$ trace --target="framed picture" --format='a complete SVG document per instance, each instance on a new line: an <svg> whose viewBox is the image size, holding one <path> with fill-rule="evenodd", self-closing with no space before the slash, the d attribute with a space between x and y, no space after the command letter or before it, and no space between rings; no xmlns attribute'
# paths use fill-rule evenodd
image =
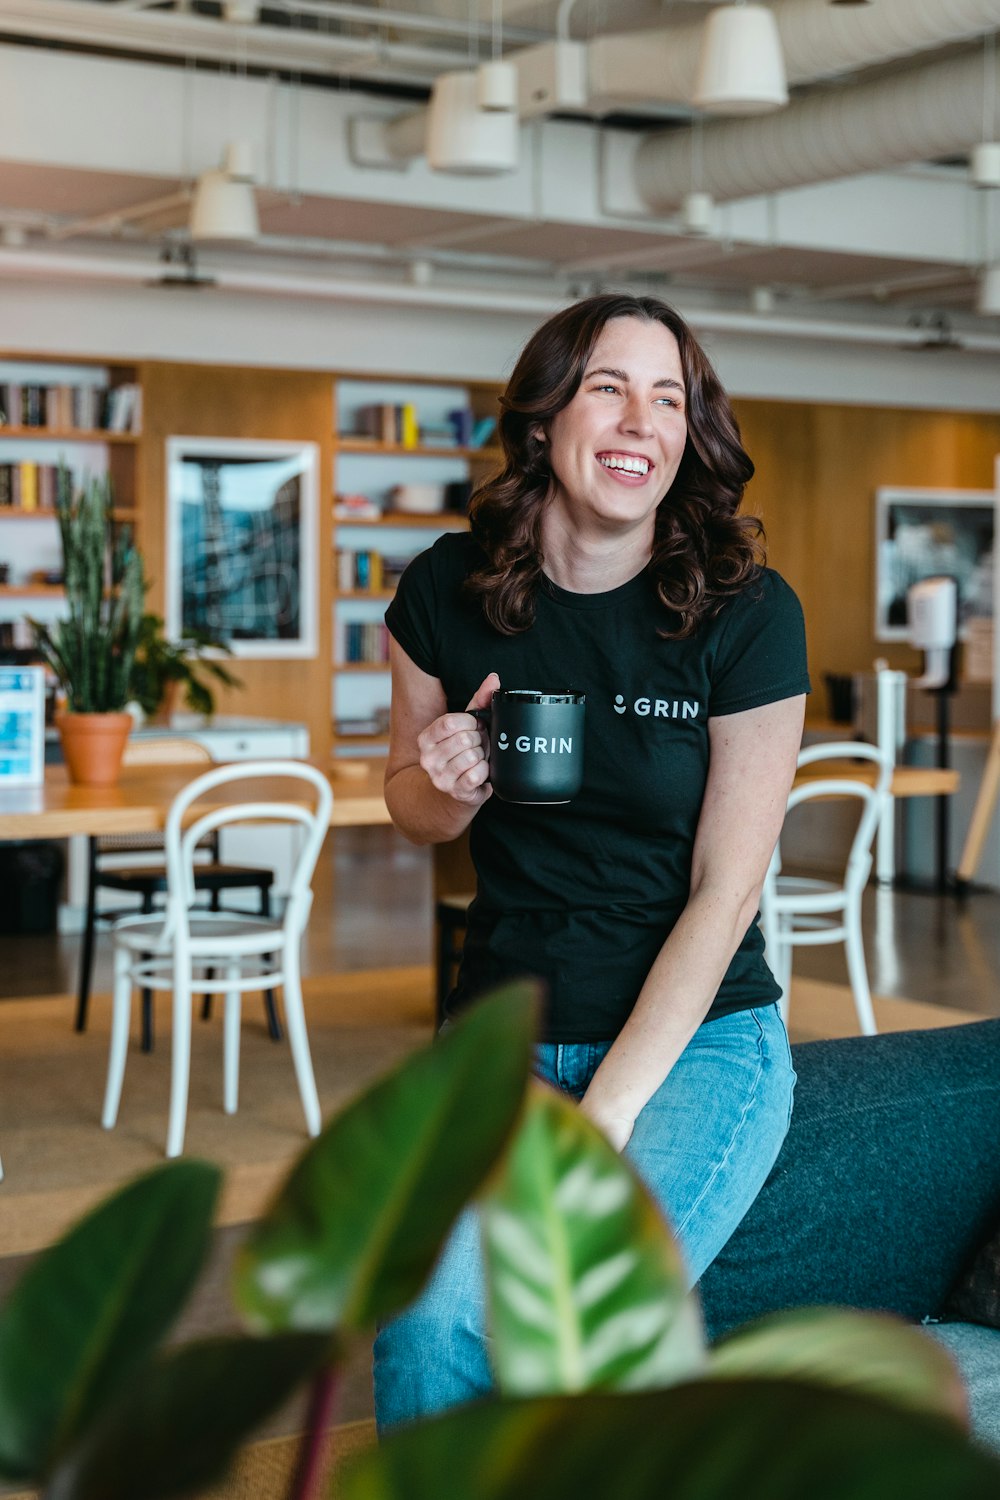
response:
<svg viewBox="0 0 1000 1500"><path fill-rule="evenodd" d="M876 544L875 637L880 640L907 640L907 591L912 584L934 574L955 576L958 586L960 638L966 639L970 620L992 618L996 499L994 491L879 488L876 493Z"/></svg>
<svg viewBox="0 0 1000 1500"><path fill-rule="evenodd" d="M315 443L173 437L167 440L167 633L176 640L200 631L228 644L236 655L257 658L315 656L317 649L317 448Z"/></svg>

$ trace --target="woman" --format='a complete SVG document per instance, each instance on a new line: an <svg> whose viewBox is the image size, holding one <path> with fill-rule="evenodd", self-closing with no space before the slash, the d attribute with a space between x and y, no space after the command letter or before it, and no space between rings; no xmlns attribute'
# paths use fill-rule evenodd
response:
<svg viewBox="0 0 1000 1500"><path fill-rule="evenodd" d="M725 392L691 332L675 311L654 299L605 294L553 316L528 342L500 404L505 468L473 498L471 535L448 535L412 563L388 612L394 681L386 797L395 825L415 843L451 840L468 829L478 884L459 981L447 1011L456 1016L474 995L516 974L541 974L549 992L537 1072L578 1099L581 1108L632 1161L675 1227L693 1284L725 1243L762 1185L788 1128L794 1073L756 918L759 894L793 779L808 685L801 611L792 591L760 562L760 523L736 513L752 470ZM375 1353L376 1414L382 1428L489 1392L476 1221L470 1212L460 1221L427 1290L410 1310L379 1333ZM586 692L584 789L568 806L504 804L490 792L487 739L467 709L485 707L501 682L508 687Z"/></svg>

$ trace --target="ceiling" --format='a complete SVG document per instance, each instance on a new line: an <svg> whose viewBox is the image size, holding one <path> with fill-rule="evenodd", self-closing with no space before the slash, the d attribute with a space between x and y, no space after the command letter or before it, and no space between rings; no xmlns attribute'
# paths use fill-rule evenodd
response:
<svg viewBox="0 0 1000 1500"><path fill-rule="evenodd" d="M429 291L544 299L610 285L641 286L758 316L805 316L997 336L999 319L976 310L982 268L1000 259L1000 190L970 184L969 153L979 140L1000 140L997 34L1000 0L874 0L869 4L772 0L789 71L790 104L766 116L726 121L698 115L689 96L708 0L430 0L132 0L0 0L0 64L8 82L0 97L0 276L35 265L39 274L155 275L159 257L184 258L192 181L217 162L226 139L254 141L261 236L255 244L198 250L198 265L216 278L277 279L292 296L296 276L313 295L334 275ZM516 171L490 178L433 172L420 156L377 166L357 150L354 120L390 121L423 110L435 77L492 57L511 59L522 74L520 158ZM555 82L559 36L580 65L583 93ZM693 187L714 199L707 232L692 229L685 200ZM528 73L553 85L545 103L524 103Z"/></svg>

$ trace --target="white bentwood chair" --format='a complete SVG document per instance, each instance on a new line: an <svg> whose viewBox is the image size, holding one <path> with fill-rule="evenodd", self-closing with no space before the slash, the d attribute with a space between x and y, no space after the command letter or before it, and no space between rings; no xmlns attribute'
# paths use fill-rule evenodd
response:
<svg viewBox="0 0 1000 1500"><path fill-rule="evenodd" d="M853 797L862 803L842 880L820 880L781 875L780 840L775 850L762 891L761 914L768 962L782 990L781 1010L787 1021L793 947L844 941L850 982L862 1033L871 1035L877 1032L865 960L861 922L861 899L871 871L873 840L891 793L892 762L880 748L863 742L841 741L807 747L797 757L800 768L825 760L844 762L860 758L877 764L875 786L831 772L831 776L808 781L791 790L785 817L803 804L821 797Z"/></svg>
<svg viewBox="0 0 1000 1500"><path fill-rule="evenodd" d="M243 992L283 986L287 1028L294 1067L309 1134L319 1133L321 1118L308 1041L301 990L299 949L312 904L311 882L323 840L329 828L333 798L330 783L322 773L303 762L270 760L221 766L193 780L175 799L168 814L165 831L167 891L163 915L126 917L114 927L114 986L110 1053L102 1123L107 1130L116 1124L126 1063L133 988L138 987L173 991L173 1020L170 1104L166 1156L175 1157L183 1151L189 1082L193 994L224 994L224 1110L231 1115L237 1109L241 1003ZM304 832L282 920L195 909L195 849L215 829L237 822L299 823ZM210 807L186 826L195 802L219 788L251 777L307 782L315 795L311 807L292 801L244 801Z"/></svg>

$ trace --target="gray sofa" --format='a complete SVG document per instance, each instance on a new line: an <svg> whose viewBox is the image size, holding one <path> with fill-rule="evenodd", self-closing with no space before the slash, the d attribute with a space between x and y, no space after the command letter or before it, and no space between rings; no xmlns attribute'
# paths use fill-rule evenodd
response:
<svg viewBox="0 0 1000 1500"><path fill-rule="evenodd" d="M955 1292L981 1247L1000 1229L1000 1019L935 1030L803 1044L793 1049L798 1079L792 1125L777 1162L753 1208L699 1286L708 1330L712 1339L769 1311L819 1304L888 1311L922 1324L951 1351L967 1382L974 1433L1000 1452L1000 1330L967 1320L992 1293L985 1284L956 1303ZM1000 1289L993 1285L992 1300L1000 1308Z"/></svg>

